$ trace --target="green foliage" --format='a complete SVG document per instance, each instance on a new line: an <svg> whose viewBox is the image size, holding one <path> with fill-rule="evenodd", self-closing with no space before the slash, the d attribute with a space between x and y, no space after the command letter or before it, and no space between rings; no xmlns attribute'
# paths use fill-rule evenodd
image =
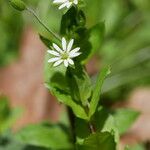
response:
<svg viewBox="0 0 150 150"><path fill-rule="evenodd" d="M90 52L87 57L84 61L85 64L91 59L93 55L99 51L103 41L104 37L105 26L104 22L101 22L97 24L92 27L88 30L87 34L89 37L89 39L88 40L91 46L90 47L85 47L87 44L83 42L84 46L84 54L85 52L86 50L87 52L87 48L88 48L92 47L91 48Z"/></svg>
<svg viewBox="0 0 150 150"><path fill-rule="evenodd" d="M10 108L8 103L8 99L5 97L0 97L0 122L6 121L5 120L10 114Z"/></svg>
<svg viewBox="0 0 150 150"><path fill-rule="evenodd" d="M82 102L83 107L84 106L86 106L91 95L92 89L91 81L87 73L84 68L79 65L77 65L75 69L70 67L71 68L68 68L67 72L67 76L68 84L70 88L72 98L76 101L81 102ZM79 69L76 69L77 68Z"/></svg>
<svg viewBox="0 0 150 150"><path fill-rule="evenodd" d="M70 140L69 142L69 137L67 132L66 134L66 130L64 130L63 126L59 125L45 124L40 124L38 125L30 125L20 130L16 135L16 139L22 143L30 145L38 146L47 148L58 149L68 149L70 150L72 146Z"/></svg>
<svg viewBox="0 0 150 150"><path fill-rule="evenodd" d="M18 55L18 53L20 38L22 31L23 25L23 21L22 16L15 11L14 10L9 4L8 1L0 0L0 35L0 67L6 66L7 65L14 61L14 59L16 59Z"/></svg>
<svg viewBox="0 0 150 150"><path fill-rule="evenodd" d="M26 145L21 143L16 140L15 139L14 135L11 134L13 133L8 132L6 133L1 136L0 137L0 150L13 150L11 149L18 150L51 150L43 147L41 147L30 145Z"/></svg>
<svg viewBox="0 0 150 150"><path fill-rule="evenodd" d="M76 119L76 122L75 127L76 131L77 143L82 144L83 144L84 139L86 139L89 135L90 137L90 127L89 127L90 125L91 124L92 124L97 134L97 132L108 132L114 136L114 141L116 145L116 149L117 148L119 141L119 133L113 114L112 114L105 109L101 107L100 107L94 115L91 120L90 124L88 122L80 119Z"/></svg>
<svg viewBox="0 0 150 150"><path fill-rule="evenodd" d="M78 146L80 147L77 149L81 150L79 149L84 150L98 150L100 148L103 150L116 150L116 145L114 141L114 137L111 133L107 132L98 132L98 133L90 135L89 137L85 139L83 146Z"/></svg>
<svg viewBox="0 0 150 150"><path fill-rule="evenodd" d="M142 2L137 0L130 0L127 2L124 0L113 0L115 1L107 0L96 0L93 2L89 0L86 0L87 4L85 9L87 20L88 26L90 26L97 23L97 21L105 21L106 32L105 39L102 44L101 48L98 53L101 59L100 64L111 64L112 69L111 71L112 73L110 77L106 79L103 88L103 99L112 102L125 99L130 91L138 86L149 86L150 82L150 75L149 71L150 63L150 57L149 53L150 49L150 44L149 40L150 36L150 30L148 29L150 25L150 14L148 10L150 9L150 5L148 4L148 0L143 0ZM137 20L134 18L138 18Z"/></svg>
<svg viewBox="0 0 150 150"><path fill-rule="evenodd" d="M12 6L13 7L17 10L22 11L26 9L26 4L21 0L10 0L10 3Z"/></svg>
<svg viewBox="0 0 150 150"><path fill-rule="evenodd" d="M102 69L99 74L97 79L95 87L93 89L93 93L90 104L90 109L89 116L91 117L95 112L99 102L100 94L101 90L104 80L106 77L110 72L110 68L108 67L106 67Z"/></svg>
<svg viewBox="0 0 150 150"><path fill-rule="evenodd" d="M73 111L76 116L83 119L87 120L88 118L88 117L85 111L81 105L79 104L78 104L72 100L71 96L67 94L63 91L58 89L53 89L51 90L53 94L57 97L58 101L72 108Z"/></svg>
<svg viewBox="0 0 150 150"><path fill-rule="evenodd" d="M85 13L80 6L73 5L71 8L67 9L64 14L57 13L54 8L46 6L48 1L39 2L39 7L43 9L43 5L47 14L49 11L49 15L41 14L42 18L45 18L44 22L48 23L48 27L52 27L53 30L58 32L59 24L60 22L60 35L68 39L74 39L74 47L80 47L81 56L74 58L74 65L67 68L62 65L55 67L47 62L51 55L46 54L44 67L45 85L53 95L57 98L58 102L63 104L72 109L73 114L69 113L71 123L72 135L68 134L61 125L44 124L34 125L30 125L16 133L16 140L21 142L25 146L29 144L31 145L48 149L55 149L57 150L64 149L68 150L73 149L76 143L78 150L97 150L100 148L103 150L114 150L118 149L119 141L119 136L125 133L132 125L139 115L139 113L130 109L120 109L112 111L107 108L102 108L102 94L124 85L129 84L134 81L148 76L149 58L149 34L148 30L149 24L148 17L142 17L138 15L140 11L147 16L149 16L147 3L145 0L141 6L136 0L126 2L123 0L108 1L104 0L94 0L96 1L85 0L87 3ZM92 56L97 54L102 57L100 65L111 64L112 68L112 74L106 79L107 75L111 72L109 67L102 67L99 73L95 79L95 83L92 87L91 79L86 71L85 66ZM40 38L48 48L52 49L52 43L57 43L60 47L60 41L46 32L40 32ZM70 139L71 135L74 139L73 143ZM7 116L7 110L2 116ZM133 21L133 18L138 18L137 21ZM138 145L134 150L141 148ZM139 70L145 70L141 73ZM105 25L106 27L106 34L105 31ZM18 0L12 0L16 2ZM30 149L28 146L27 150Z"/></svg>
<svg viewBox="0 0 150 150"><path fill-rule="evenodd" d="M124 134L128 130L138 117L139 116L139 112L135 111L131 109L117 109L114 114L115 121L120 134Z"/></svg>
<svg viewBox="0 0 150 150"><path fill-rule="evenodd" d="M109 131L113 129L115 132L119 132L116 134L120 134L120 135L124 134L128 130L138 117L140 113L134 110L127 108L117 109L113 111L109 110L105 108L99 107L98 109L92 118L92 121L97 131L98 130L105 130L105 128L110 128L110 129L106 131Z"/></svg>
<svg viewBox="0 0 150 150"><path fill-rule="evenodd" d="M87 116L84 110L81 105L75 102L69 94L70 94L70 91L67 83L66 74L66 68L62 65L58 67L56 67L48 66L47 61L46 59L45 77L47 89L48 88L52 93L54 95L57 97L58 101L72 108L74 112L77 116L82 118L87 119Z"/></svg>
<svg viewBox="0 0 150 150"><path fill-rule="evenodd" d="M12 126L20 116L21 114L21 109L18 108L11 110L9 106L8 100L7 98L2 96L1 98L0 96L0 134L1 134L6 131L10 128L12 127Z"/></svg>
<svg viewBox="0 0 150 150"><path fill-rule="evenodd" d="M146 150L143 144L135 144L137 145L127 146L126 146L124 150Z"/></svg>
<svg viewBox="0 0 150 150"><path fill-rule="evenodd" d="M60 31L63 36L66 36L66 34L68 38L72 38L76 39L76 43L81 49L82 55L79 56L78 60L82 62L83 64L87 63L90 59L99 49L101 45L104 38L104 34L105 26L103 22L101 22L88 29L85 27L86 19L82 10L77 9L74 7L73 7L67 11L67 13L63 15L61 22L61 27Z"/></svg>

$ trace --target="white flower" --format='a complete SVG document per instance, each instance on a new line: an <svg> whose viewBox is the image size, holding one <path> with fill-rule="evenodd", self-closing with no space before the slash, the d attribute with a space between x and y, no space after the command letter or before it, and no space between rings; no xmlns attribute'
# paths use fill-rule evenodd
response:
<svg viewBox="0 0 150 150"><path fill-rule="evenodd" d="M72 7L70 6L74 4L77 5L78 4L78 0L54 0L53 3L56 4L60 4L59 9L61 9L65 7L69 8Z"/></svg>
<svg viewBox="0 0 150 150"><path fill-rule="evenodd" d="M79 52L80 48L81 47L79 47L72 49L73 43L74 43L74 39L71 39L67 45L67 41L66 40L63 36L62 41L62 48L61 48L57 45L54 43L53 44L53 48L56 50L48 50L47 52L55 57L49 59L48 62L50 63L54 63L53 66L57 66L61 64L62 63L64 63L64 66L67 67L70 65L68 64L73 65L74 65L74 61L72 59L75 57L79 56L81 53Z"/></svg>

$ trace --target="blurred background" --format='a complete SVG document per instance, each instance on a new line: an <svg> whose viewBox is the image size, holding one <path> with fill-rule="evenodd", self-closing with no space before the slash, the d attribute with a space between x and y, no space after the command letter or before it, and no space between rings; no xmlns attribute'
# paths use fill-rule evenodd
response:
<svg viewBox="0 0 150 150"><path fill-rule="evenodd" d="M140 116L128 133L122 136L122 144L129 143L129 144L142 143L146 145L148 150L150 139L150 0L85 0L86 4L85 8L83 8L87 17L87 26L88 28L100 21L104 21L106 26L105 38L101 47L96 56L94 56L87 66L87 69L93 81L95 80L97 72L104 64L111 64L111 75L106 80L103 87L102 102L106 107L116 108L127 107L135 109L141 112ZM40 26L33 16L26 12L21 13L13 9L9 4L9 0L0 0L0 100L0 113L8 105L12 108L20 107L24 110L20 118L15 125L13 129L18 129L26 125L26 124L39 122L43 120L50 120L54 122L58 120L63 107L59 105L44 86L44 78L43 69L44 55L47 49L40 40L38 34L41 34L48 37L48 33ZM53 6L51 0L26 0L26 3L36 11L38 15L49 28L58 33L59 31L62 12L58 11L57 7ZM5 112L3 116L0 116L0 128L3 128L3 118L9 112ZM7 104L3 101L9 101L9 104Z"/></svg>

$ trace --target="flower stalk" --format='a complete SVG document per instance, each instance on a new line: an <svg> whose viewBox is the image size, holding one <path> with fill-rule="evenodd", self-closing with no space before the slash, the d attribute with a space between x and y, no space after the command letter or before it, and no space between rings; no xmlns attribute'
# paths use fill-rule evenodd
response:
<svg viewBox="0 0 150 150"><path fill-rule="evenodd" d="M61 38L55 33L45 25L42 21L37 15L31 8L27 7L26 10L32 14L44 28L53 36L58 40L61 41Z"/></svg>

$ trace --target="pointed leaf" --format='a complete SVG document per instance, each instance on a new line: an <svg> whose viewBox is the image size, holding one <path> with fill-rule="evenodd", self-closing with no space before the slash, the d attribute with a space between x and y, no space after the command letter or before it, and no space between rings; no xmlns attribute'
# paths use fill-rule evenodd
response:
<svg viewBox="0 0 150 150"><path fill-rule="evenodd" d="M64 92L58 89L53 89L52 92L57 98L59 102L60 102L72 108L73 111L76 116L83 119L87 120L88 118L87 114L86 113L82 107L82 106L78 104L72 100L71 96Z"/></svg>
<svg viewBox="0 0 150 150"><path fill-rule="evenodd" d="M104 80L106 77L110 72L110 68L108 67L106 67L102 69L99 74L97 79L95 87L93 89L93 93L92 98L90 104L90 109L89 116L91 117L95 112L99 102L100 98L101 89L103 84Z"/></svg>
<svg viewBox="0 0 150 150"><path fill-rule="evenodd" d="M82 102L82 105L85 106L86 106L88 100L91 95L92 90L92 86L90 78L84 68L80 66L77 66L78 69L69 68L67 72L67 78L70 89L71 94L73 98L74 99L79 102Z"/></svg>
<svg viewBox="0 0 150 150"><path fill-rule="evenodd" d="M96 133L91 135L86 139L85 140L83 146L80 146L82 147L77 149L81 150L100 150L98 149L107 150L116 150L116 145L114 141L114 137L111 133L107 132L98 132L100 133Z"/></svg>
<svg viewBox="0 0 150 150"><path fill-rule="evenodd" d="M16 139L22 143L27 144L29 144L35 146L39 146L47 148L58 149L71 149L72 146L69 140L69 138L67 134L63 128L62 128L58 125L42 124L38 124L40 125L29 125L26 127L20 130L16 135Z"/></svg>
<svg viewBox="0 0 150 150"><path fill-rule="evenodd" d="M91 45L91 49L90 53L86 59L85 58L84 63L87 63L92 56L99 50L102 44L104 37L105 30L105 26L104 22L101 22L97 24L90 29L89 30L88 32L89 36L89 41Z"/></svg>

